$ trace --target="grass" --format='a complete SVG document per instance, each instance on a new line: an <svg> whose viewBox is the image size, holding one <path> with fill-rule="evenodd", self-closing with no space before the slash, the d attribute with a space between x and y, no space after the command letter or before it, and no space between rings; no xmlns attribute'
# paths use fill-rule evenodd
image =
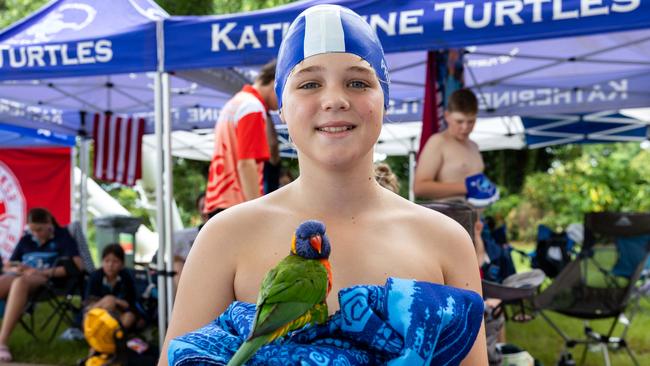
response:
<svg viewBox="0 0 650 366"><path fill-rule="evenodd" d="M540 361L546 366L551 366L555 365L563 348L563 340L542 317L538 316L533 320L526 323L520 323L508 321L506 325L507 342L525 349L534 357ZM644 297L640 302L641 307L628 331L626 338L630 347L634 352L640 365L650 365L650 333L646 330L650 329L650 297ZM569 336L582 338L584 334L584 324L581 320L550 312L545 312L553 322ZM625 351L614 351L610 350L611 364L619 366L633 365ZM585 365L594 366L605 365L601 351L594 350L587 352ZM591 328L602 334L607 332L612 322L611 320L590 321ZM517 254L513 254L516 267L518 272L526 270L529 266L528 262L517 258ZM584 346L577 346L570 351L578 362L583 352ZM532 245L515 245L519 249L529 251L533 249ZM613 335L620 335L623 327L619 325Z"/></svg>
<svg viewBox="0 0 650 366"><path fill-rule="evenodd" d="M36 341L19 325L14 332L10 340L10 345L15 361L26 363L36 363L58 365L75 365L77 361L87 355L88 347L84 341L64 341L57 338L50 343L42 340ZM561 338L540 316L531 321L526 323L507 322L507 341L525 349L534 357L538 359L546 366L554 366L563 347L563 342ZM641 310L637 315L628 331L627 339L631 348L635 353L640 365L650 365L650 332L646 331L650 328L650 298L646 297L641 300ZM583 321L548 312L549 317L562 329L571 336L577 337L583 335ZM612 365L622 366L633 365L624 352L610 351ZM598 352L588 352L585 365L594 366L604 365L602 354ZM590 323L597 332L605 333L611 321L595 321ZM46 304L39 304L36 310L37 321L44 319L49 309ZM514 254L517 271L525 271L529 265L527 261L522 261ZM582 345L571 350L575 358L579 358L582 352ZM517 248L527 251L532 250L532 245L517 245ZM41 332L43 338L51 333L52 325Z"/></svg>
<svg viewBox="0 0 650 366"><path fill-rule="evenodd" d="M88 356L89 347L85 340L71 341L59 339L60 334L64 332L68 325L64 323L59 329L53 341L49 342L47 340L54 328L54 322L51 322L45 329L41 330L40 326L48 316L51 310L50 304L45 303L39 303L36 307L35 315L36 333L39 339L35 340L19 323L10 337L9 344L14 362L43 364L54 365L77 365L78 361ZM153 347L157 347L157 332L154 328L150 327L136 334L140 337L149 341Z"/></svg>
<svg viewBox="0 0 650 366"><path fill-rule="evenodd" d="M48 343L46 339L54 328L53 321L44 330L40 330L40 324L47 316L51 309L49 305L44 303L39 303L36 307L35 315L36 319L37 335L42 339L36 340L20 325L17 325L9 340L9 345L13 356L14 362L47 364L56 365L76 365L77 361L88 355L88 346L84 340L78 341L67 341L57 338L68 326L62 325L53 341Z"/></svg>

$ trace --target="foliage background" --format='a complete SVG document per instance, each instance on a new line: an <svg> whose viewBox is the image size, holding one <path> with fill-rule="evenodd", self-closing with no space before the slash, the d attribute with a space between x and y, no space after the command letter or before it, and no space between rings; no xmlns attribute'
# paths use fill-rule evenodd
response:
<svg viewBox="0 0 650 366"><path fill-rule="evenodd" d="M497 180L505 194L503 198L487 210L486 214L495 215L508 224L511 237L518 240L533 241L535 236L537 225L543 223L559 231L571 223L583 221L584 214L588 212L611 211L650 211L650 149L643 149L649 144L629 143L614 143L616 144L573 145L546 149L550 156L548 169L526 172L516 171L523 176L523 183L520 190L509 191L509 185Z"/></svg>

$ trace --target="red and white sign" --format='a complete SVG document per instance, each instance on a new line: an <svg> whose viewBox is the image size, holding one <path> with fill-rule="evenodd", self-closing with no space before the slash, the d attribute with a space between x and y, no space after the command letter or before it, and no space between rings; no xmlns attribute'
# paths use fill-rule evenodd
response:
<svg viewBox="0 0 650 366"><path fill-rule="evenodd" d="M25 225L26 201L21 189L19 181L8 166L0 161L0 253L4 258L8 258L16 244L22 235L23 229Z"/></svg>
<svg viewBox="0 0 650 366"><path fill-rule="evenodd" d="M20 149L0 149L0 254L4 258L8 258L22 235L25 228L26 214L30 208L41 207L48 209L54 216L60 225L66 225L70 222L71 204L71 148L22 148Z"/></svg>

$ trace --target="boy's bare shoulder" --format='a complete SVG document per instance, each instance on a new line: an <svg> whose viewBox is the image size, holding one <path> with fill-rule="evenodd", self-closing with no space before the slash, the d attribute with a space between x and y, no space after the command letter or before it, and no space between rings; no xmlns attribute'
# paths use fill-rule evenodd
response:
<svg viewBox="0 0 650 366"><path fill-rule="evenodd" d="M224 246L241 248L244 244L254 242L250 239L256 239L261 233L270 232L276 223L289 212L289 210L279 205L269 204L264 197L259 199L242 203L227 209L212 217L203 227L197 239L204 237L213 244L215 248Z"/></svg>
<svg viewBox="0 0 650 366"><path fill-rule="evenodd" d="M437 133L432 135L429 139L429 143L436 146L441 146L445 144L446 144L447 140L448 140L446 134L444 133Z"/></svg>
<svg viewBox="0 0 650 366"><path fill-rule="evenodd" d="M441 213L423 206L414 204L415 208L410 212L412 223L410 227L420 239L422 250L435 256L445 279L445 284L458 284L459 273L466 274L478 269L473 242L468 232L455 220Z"/></svg>
<svg viewBox="0 0 650 366"><path fill-rule="evenodd" d="M403 198L400 197L393 203L391 208L393 219L408 227L412 231L429 238L436 237L457 237L466 232L463 227L454 220L443 214L427 207L411 202Z"/></svg>

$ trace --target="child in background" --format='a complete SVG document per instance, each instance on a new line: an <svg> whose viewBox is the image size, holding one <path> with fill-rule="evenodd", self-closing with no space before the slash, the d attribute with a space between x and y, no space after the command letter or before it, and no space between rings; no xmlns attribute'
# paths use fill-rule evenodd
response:
<svg viewBox="0 0 650 366"><path fill-rule="evenodd" d="M374 167L376 181L383 187L395 193L399 194L400 184L398 179L391 169L390 166L385 163L376 163Z"/></svg>
<svg viewBox="0 0 650 366"><path fill-rule="evenodd" d="M86 291L86 298L89 303L86 307L86 310L99 307L106 310L115 315L119 320L123 328L128 330L135 324L136 318L135 308L136 295L134 279L124 268L125 253L122 247L118 244L110 244L103 249L102 256L102 263L101 268L92 273L89 280Z"/></svg>

